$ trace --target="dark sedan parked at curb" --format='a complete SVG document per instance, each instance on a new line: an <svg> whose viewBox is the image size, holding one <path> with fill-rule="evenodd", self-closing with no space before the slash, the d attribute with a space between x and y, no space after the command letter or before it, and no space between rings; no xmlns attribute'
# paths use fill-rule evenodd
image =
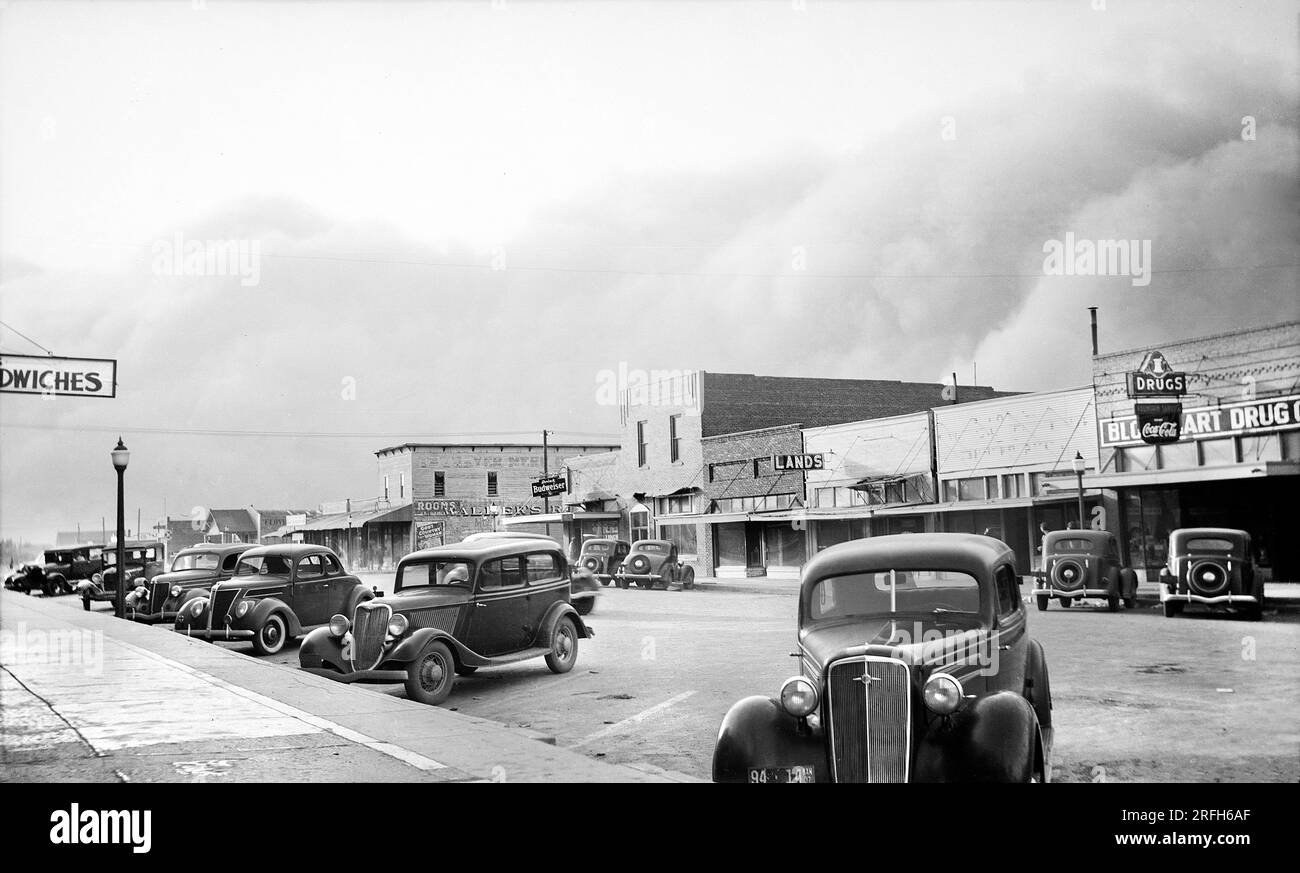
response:
<svg viewBox="0 0 1300 873"><path fill-rule="evenodd" d="M217 544L199 544L181 551L174 556L170 569L145 583L137 585L126 597L126 618L148 624L174 622L181 609L191 600L205 595L213 583L233 576L240 556L255 546L251 543Z"/></svg>
<svg viewBox="0 0 1300 873"><path fill-rule="evenodd" d="M1255 572L1251 548L1251 537L1246 531L1220 528L1187 528L1174 530L1170 536L1166 567L1160 573L1160 596L1165 617L1178 616L1188 604L1199 604L1215 609L1241 610L1248 620L1261 620L1265 604L1263 576Z"/></svg>
<svg viewBox="0 0 1300 873"><path fill-rule="evenodd" d="M5 587L30 594L35 590L39 590L46 596L73 593L76 582L89 579L103 569L103 545L85 545L76 547L48 550L43 553L43 562L28 562L19 566L5 582Z"/></svg>
<svg viewBox="0 0 1300 873"><path fill-rule="evenodd" d="M159 541L129 542L124 546L125 560L125 589L129 593L141 582L147 582L162 572L166 545ZM103 549L103 570L78 583L76 589L82 599L83 609L89 611L93 602L108 602L116 605L118 580L117 548L111 544Z"/></svg>
<svg viewBox="0 0 1300 873"><path fill-rule="evenodd" d="M1106 531L1069 529L1047 532L1043 542L1043 571L1033 574L1038 581L1033 590L1039 611L1046 611L1051 600L1058 599L1062 607L1070 607L1074 601L1093 597L1106 599L1110 612L1118 611L1121 602L1130 609L1135 607L1138 582L1136 572L1123 565L1117 540L1113 533Z"/></svg>
<svg viewBox="0 0 1300 873"><path fill-rule="evenodd" d="M584 566L569 565L569 573L571 582L570 601L580 615L588 615L594 610L597 598L602 592L594 574ZM475 532L463 538L462 543L472 543L487 540L528 540L553 544L557 542L554 538L540 533L516 531Z"/></svg>
<svg viewBox="0 0 1300 873"><path fill-rule="evenodd" d="M608 586L614 582L614 572L623 563L631 548L627 541L609 538L591 538L582 543L581 551L577 559L577 564L588 571L601 585Z"/></svg>
<svg viewBox="0 0 1300 873"><path fill-rule="evenodd" d="M819 553L803 568L798 607L800 674L786 681L776 696L751 696L735 704L722 721L713 757L713 781L761 783L857 782L1046 781L1050 776L1052 701L1043 647L1029 636L1012 549L997 539L969 534L931 533L882 536L832 546Z"/></svg>
<svg viewBox="0 0 1300 873"><path fill-rule="evenodd" d="M299 655L301 668L343 682L404 683L409 698L428 704L441 704L450 695L457 675L469 675L480 668L542 657L552 672L567 673L576 664L579 640L593 635L569 601L570 577L561 546L528 539L486 539L444 546L408 554L399 563L392 596L362 603L348 613L334 616L328 627L311 632L302 643Z"/></svg>
<svg viewBox="0 0 1300 873"><path fill-rule="evenodd" d="M679 587L689 590L694 587L694 568L680 564L677 547L668 540L647 540L635 541L622 564L615 570L614 577L619 588L627 589L631 583L650 590L661 583L665 589Z"/></svg>
<svg viewBox="0 0 1300 873"><path fill-rule="evenodd" d="M285 544L254 547L241 555L231 578L213 584L205 596L192 599L180 611L174 624L177 632L209 641L249 641L258 655L277 654L289 640L302 634L305 630L327 624L334 613L354 611L357 604L373 598L377 593L345 570L334 553L321 545Z"/></svg>

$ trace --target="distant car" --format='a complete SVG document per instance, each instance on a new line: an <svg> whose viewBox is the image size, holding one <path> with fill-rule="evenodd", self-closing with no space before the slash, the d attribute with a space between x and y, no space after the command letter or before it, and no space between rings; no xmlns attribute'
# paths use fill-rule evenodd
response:
<svg viewBox="0 0 1300 873"><path fill-rule="evenodd" d="M1076 601L1085 598L1105 598L1110 612L1118 611L1121 602L1128 608L1135 608L1138 582L1136 572L1124 565L1114 533L1106 531L1067 529L1047 532L1043 545L1043 570L1035 575L1038 580L1032 592L1040 611L1046 611L1051 600L1056 598L1063 607L1069 607Z"/></svg>
<svg viewBox="0 0 1300 873"><path fill-rule="evenodd" d="M804 565L798 603L799 674L787 680L775 696L751 696L736 703L722 720L713 757L712 781L753 783L870 782L1030 782L1050 779L1052 704L1046 657L1040 644L1029 636L1013 551L1000 540L966 533L909 533L851 541L826 548Z"/></svg>
<svg viewBox="0 0 1300 873"><path fill-rule="evenodd" d="M577 564L588 571L602 586L608 586L613 583L615 570L623 563L632 548L627 541L611 538L591 538L582 543L581 550L577 559Z"/></svg>
<svg viewBox="0 0 1300 873"><path fill-rule="evenodd" d="M633 542L627 556L614 572L614 579L620 588L627 589L633 582L639 587L651 589L660 584L667 588L680 584L682 588L691 589L694 585L694 569L679 562L677 547L669 541L646 539Z"/></svg>
<svg viewBox="0 0 1300 873"><path fill-rule="evenodd" d="M43 562L27 562L20 565L5 582L5 587L30 594L37 589L47 596L73 593L76 582L88 579L103 570L103 545L84 545L75 547L47 550L43 554Z"/></svg>
<svg viewBox="0 0 1300 873"><path fill-rule="evenodd" d="M125 582L126 592L130 592L140 583L149 581L163 571L163 557L165 553L165 544L160 541L127 542L125 546ZM104 547L103 556L104 569L76 585L77 592L81 597L84 610L90 610L92 602L109 602L116 605L118 584L117 549L110 545Z"/></svg>
<svg viewBox="0 0 1300 873"><path fill-rule="evenodd" d="M561 546L525 538L483 539L414 552L400 559L392 596L362 602L349 612L335 615L328 626L306 636L299 651L301 669L347 683L404 683L409 698L428 704L439 705L451 694L457 674L468 675L481 668L541 657L553 673L570 671L577 660L579 640L593 635L570 602L570 576Z"/></svg>
<svg viewBox="0 0 1300 873"><path fill-rule="evenodd" d="M148 624L174 622L185 603L206 593L213 583L233 576L240 556L256 545L251 543L217 544L198 544L182 550L173 557L170 569L135 587L126 597L126 618Z"/></svg>
<svg viewBox="0 0 1300 873"><path fill-rule="evenodd" d="M333 614L353 611L359 603L372 599L376 593L344 569L334 552L323 546L304 544L280 544L251 548L240 556L233 577L213 584L205 596L194 598L179 611L175 623L175 631L210 641L250 641L258 655L277 654L287 642L309 629L327 624Z"/></svg>
<svg viewBox="0 0 1300 873"><path fill-rule="evenodd" d="M1249 621L1261 620L1265 605L1263 576L1255 572L1249 534L1242 530L1219 528L1186 528L1175 530L1170 535L1166 566L1160 573L1160 596L1165 617L1178 616L1188 604L1199 604L1214 608L1240 609Z"/></svg>

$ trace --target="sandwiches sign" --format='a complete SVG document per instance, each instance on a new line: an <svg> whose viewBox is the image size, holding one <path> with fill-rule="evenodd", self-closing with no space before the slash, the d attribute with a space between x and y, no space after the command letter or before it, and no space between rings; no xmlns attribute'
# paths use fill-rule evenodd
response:
<svg viewBox="0 0 1300 873"><path fill-rule="evenodd" d="M47 356L4 355L0 355L0 393L114 398L116 394L116 361L111 359L89 359Z"/></svg>

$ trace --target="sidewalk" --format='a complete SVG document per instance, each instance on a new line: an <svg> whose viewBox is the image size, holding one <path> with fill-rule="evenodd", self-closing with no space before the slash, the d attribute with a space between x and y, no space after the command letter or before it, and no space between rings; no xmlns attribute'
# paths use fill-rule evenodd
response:
<svg viewBox="0 0 1300 873"><path fill-rule="evenodd" d="M114 618L110 613L76 611L56 602L4 590L0 600L0 781L137 781L328 782L351 781L680 782L673 774L603 763L553 746L537 734L286 668L171 632Z"/></svg>

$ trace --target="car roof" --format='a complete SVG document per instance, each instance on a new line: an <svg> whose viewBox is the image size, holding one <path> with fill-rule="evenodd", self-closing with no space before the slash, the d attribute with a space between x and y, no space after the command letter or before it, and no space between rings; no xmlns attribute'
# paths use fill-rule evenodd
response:
<svg viewBox="0 0 1300 873"><path fill-rule="evenodd" d="M176 556L183 554L199 552L213 552L224 556L234 552L247 551L258 546L257 544L245 543L212 543L208 544L197 544L186 547L176 552Z"/></svg>
<svg viewBox="0 0 1300 873"><path fill-rule="evenodd" d="M337 557L333 551L327 547L315 544L295 543L286 543L255 546L244 553L241 557L254 557L268 555L295 557L312 554L322 554L326 553Z"/></svg>
<svg viewBox="0 0 1300 873"><path fill-rule="evenodd" d="M900 569L945 569L968 572L978 577L991 572L998 565L1015 559L1014 552L1001 540L976 534L954 533L904 533L853 540L826 548L805 564L802 573L804 587L823 578L871 570Z"/></svg>
<svg viewBox="0 0 1300 873"><path fill-rule="evenodd" d="M552 537L542 533L519 531L482 531L469 534L461 542L477 542L483 540L504 540L509 539L544 540L554 543L557 541Z"/></svg>
<svg viewBox="0 0 1300 873"><path fill-rule="evenodd" d="M1101 531L1090 529L1063 529L1046 532L1046 540L1050 542L1067 538L1093 540L1099 542L1107 541L1114 536L1110 531Z"/></svg>
<svg viewBox="0 0 1300 873"><path fill-rule="evenodd" d="M412 552L404 556L399 563L421 560L458 558L463 560L479 562L496 558L541 551L552 552L563 557L563 549L552 540L547 541L518 538L497 539L485 538L472 541L455 543Z"/></svg>
<svg viewBox="0 0 1300 873"><path fill-rule="evenodd" d="M1171 538L1181 541L1193 538L1206 537L1221 537L1231 539L1250 539L1250 535L1246 530L1224 528L1207 527L1203 528L1181 528L1174 530L1171 534Z"/></svg>
<svg viewBox="0 0 1300 873"><path fill-rule="evenodd" d="M641 545L647 544L666 545L671 546L671 541L660 539L641 539L643 540L638 540L632 543L632 547L635 548Z"/></svg>
<svg viewBox="0 0 1300 873"><path fill-rule="evenodd" d="M592 543L603 543L614 544L628 542L619 538L607 537L591 537L583 541L583 546Z"/></svg>

